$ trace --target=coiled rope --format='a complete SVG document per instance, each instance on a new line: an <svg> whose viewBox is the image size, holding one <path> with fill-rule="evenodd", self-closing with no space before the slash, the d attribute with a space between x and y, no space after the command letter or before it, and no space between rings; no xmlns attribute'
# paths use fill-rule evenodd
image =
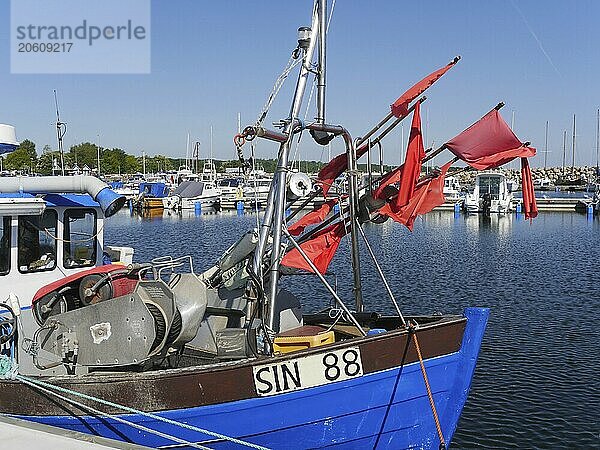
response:
<svg viewBox="0 0 600 450"><path fill-rule="evenodd" d="M34 379L18 374L18 366L9 358L5 355L0 355L0 378L17 380L25 384L49 394L53 395L65 401L87 410L144 431L149 432L174 441L180 443L203 449L208 448L158 431L132 422L110 414L102 412L75 400L59 394L59 392L102 404L113 408L122 410L129 413L141 415L145 417L189 430L195 432L205 434L212 437L228 441L236 444L259 450L269 450L262 446L191 425L170 419L151 413L142 411L65 388Z"/></svg>

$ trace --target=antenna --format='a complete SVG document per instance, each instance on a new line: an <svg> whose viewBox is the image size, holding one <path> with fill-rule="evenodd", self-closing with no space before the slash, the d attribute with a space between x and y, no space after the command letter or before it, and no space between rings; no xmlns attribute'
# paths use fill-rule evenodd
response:
<svg viewBox="0 0 600 450"><path fill-rule="evenodd" d="M64 159L63 138L66 132L67 126L66 128L66 123L61 122L60 117L57 95L57 89L53 89L56 111L57 120L56 125L57 136L58 144L58 148L60 156L61 170L61 175L65 176Z"/></svg>
<svg viewBox="0 0 600 450"><path fill-rule="evenodd" d="M101 166L100 151L100 134L98 134L97 137L97 175L99 179L100 177Z"/></svg>

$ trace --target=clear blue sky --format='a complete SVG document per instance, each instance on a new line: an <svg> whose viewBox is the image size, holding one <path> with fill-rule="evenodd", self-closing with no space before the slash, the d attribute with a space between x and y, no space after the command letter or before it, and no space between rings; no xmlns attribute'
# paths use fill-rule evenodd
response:
<svg viewBox="0 0 600 450"><path fill-rule="evenodd" d="M516 134L543 151L545 121L550 121L549 164L558 165L562 162L562 131L567 130L569 156L573 113L577 115L577 164L595 164L596 109L600 106L598 79L600 63L600 1L473 0L363 1L337 0L329 35L328 122L344 124L354 136L362 134L388 111L389 104L411 84L460 53L464 59L430 90L422 112L428 145L450 139L500 101L507 103L502 112L509 124L514 110ZM120 147L129 152L184 156L187 131L202 143L202 156L209 150L209 126L214 126L214 155L218 158L233 158L232 136L236 133L238 111L245 125L254 121L295 44L297 27L309 24L312 1L243 1L157 0L152 2L152 74L144 75L11 75L9 49L9 0L0 0L0 79L2 106L0 122L16 125L19 139L32 138L40 151L45 144L55 145L52 89L58 89L63 119L69 125L65 146L100 137L102 146ZM290 89L283 89L269 120L283 118L289 109ZM385 143L386 163L399 161L400 132ZM309 144L301 149L301 158L312 159L327 157L320 148ZM274 145L262 144L258 151L259 157L273 157ZM532 164L543 165L543 155L540 151Z"/></svg>

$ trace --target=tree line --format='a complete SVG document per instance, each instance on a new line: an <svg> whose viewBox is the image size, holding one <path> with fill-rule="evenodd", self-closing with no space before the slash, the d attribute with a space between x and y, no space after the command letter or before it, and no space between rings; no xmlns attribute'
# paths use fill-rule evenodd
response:
<svg viewBox="0 0 600 450"><path fill-rule="evenodd" d="M60 152L51 149L47 144L38 156L35 143L27 139L22 141L16 150L4 156L3 163L3 170L13 171L25 174L51 175L60 173ZM143 172L144 160L142 156L131 155L119 148L104 148L100 147L100 169L101 175L114 174L131 174ZM97 170L98 145L88 142L84 142L70 147L68 151L64 152L64 164L66 169L72 169L77 166L81 171L86 166L91 170ZM185 165L185 159L168 157L163 155L145 156L145 163L146 173L155 173L176 170ZM318 161L298 161L298 169L303 172L310 173L318 172L326 163ZM238 160L214 160L215 167L218 172L225 172L226 168L236 168L242 166ZM255 166L269 173L275 172L277 161L273 159L256 159ZM366 171L366 165L362 164L358 169ZM389 171L390 167L386 165L385 169ZM202 168L202 160L198 164Z"/></svg>

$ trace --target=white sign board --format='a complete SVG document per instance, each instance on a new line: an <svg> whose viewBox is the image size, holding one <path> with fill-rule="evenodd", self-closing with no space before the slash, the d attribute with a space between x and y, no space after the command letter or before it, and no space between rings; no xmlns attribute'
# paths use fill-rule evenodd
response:
<svg viewBox="0 0 600 450"><path fill-rule="evenodd" d="M253 367L254 382L256 391L259 396L268 396L318 386L362 376L363 372L360 350L357 346L340 350L333 350L328 352L282 361L273 361L272 363Z"/></svg>

